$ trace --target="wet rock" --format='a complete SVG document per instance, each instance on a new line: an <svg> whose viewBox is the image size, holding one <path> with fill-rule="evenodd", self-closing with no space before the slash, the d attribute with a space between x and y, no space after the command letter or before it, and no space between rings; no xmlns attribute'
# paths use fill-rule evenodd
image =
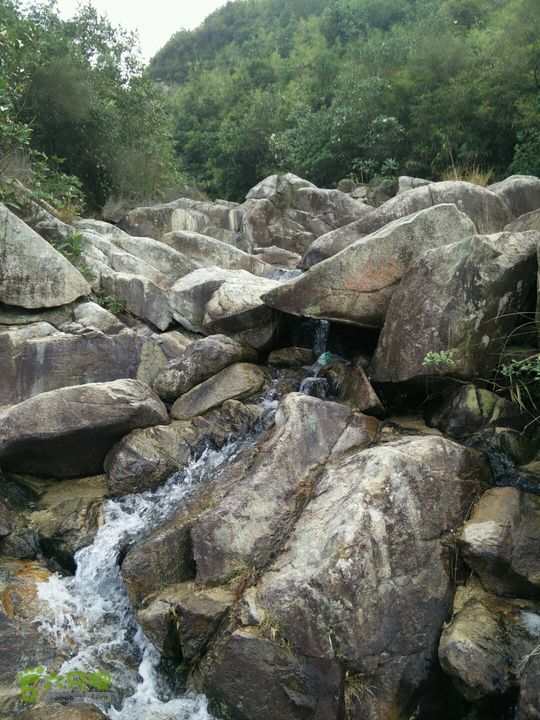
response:
<svg viewBox="0 0 540 720"><path fill-rule="evenodd" d="M101 473L105 456L115 442L134 429L160 424L167 420L167 411L159 399L146 384L133 380L119 380L108 383L94 383L55 390L35 396L0 413L0 466L9 470L53 477L86 476Z"/></svg>
<svg viewBox="0 0 540 720"><path fill-rule="evenodd" d="M257 353L251 348L245 346L224 335L212 335L191 343L178 358L169 362L166 369L162 370L157 376L153 384L155 390L165 401L172 401L230 365L238 362L253 361L257 359Z"/></svg>
<svg viewBox="0 0 540 720"><path fill-rule="evenodd" d="M137 618L143 630L162 656L180 659L187 663L191 662L202 654L228 609L236 601L233 591L223 588L203 588L189 582L172 586L158 593L149 603L148 607L138 611Z"/></svg>
<svg viewBox="0 0 540 720"><path fill-rule="evenodd" d="M60 652L40 630L34 618L41 616L42 603L37 594L37 584L45 581L52 575L45 567L36 562L0 558L0 641L2 648L0 655L0 714L4 717L14 717L16 708L21 710L26 704L21 701L20 689L16 681L17 672L35 666L38 661L44 665L51 665L58 659Z"/></svg>
<svg viewBox="0 0 540 720"><path fill-rule="evenodd" d="M340 400L346 402L349 406L358 411L377 417L383 417L386 413L385 409L361 366L350 370L345 377L341 387L341 391L339 396Z"/></svg>
<svg viewBox="0 0 540 720"><path fill-rule="evenodd" d="M258 416L251 408L232 400L224 403L220 411L214 414L210 413L203 418L197 417L190 421L178 421L132 432L115 445L106 457L104 465L107 474L109 491L112 497L156 488L209 446L217 448L222 446L234 436L246 434L251 427L258 421Z"/></svg>
<svg viewBox="0 0 540 720"><path fill-rule="evenodd" d="M272 271L262 259L249 254L229 244L208 236L186 231L176 231L163 236L162 241L188 258L195 261L201 266L217 266L229 270L244 270L255 275L261 275Z"/></svg>
<svg viewBox="0 0 540 720"><path fill-rule="evenodd" d="M488 490L475 506L470 517L463 527L461 542L463 556L467 563L477 574L486 590L495 594L523 597L540 598L540 497L513 487L499 487Z"/></svg>
<svg viewBox="0 0 540 720"><path fill-rule="evenodd" d="M535 277L536 232L512 233L505 232L495 235L473 237L429 251L405 275L392 298L372 364L372 379L381 382L398 382L438 373L432 366L424 363L428 353L444 353L445 360L439 370L465 379L487 373L498 361L498 353L505 338L515 325L515 314L526 310Z"/></svg>
<svg viewBox="0 0 540 720"><path fill-rule="evenodd" d="M458 589L454 604L454 615L452 621L443 629L439 649L439 657L443 670L453 677L458 689L468 700L475 701L504 695L519 684L519 678L522 660L538 645L540 633L539 605L523 600L504 600L483 592L473 581L466 587Z"/></svg>
<svg viewBox="0 0 540 720"><path fill-rule="evenodd" d="M315 361L315 355L313 351L307 348L297 347L290 347L272 351L269 355L267 360L268 364L284 367L299 367L312 365Z"/></svg>
<svg viewBox="0 0 540 720"><path fill-rule="evenodd" d="M26 308L41 308L54 307L67 304L90 292L89 285L76 268L46 241L5 207L0 204L0 250L2 257L2 264L0 270L0 301L8 305L14 305Z"/></svg>
<svg viewBox="0 0 540 720"><path fill-rule="evenodd" d="M537 700L540 696L540 655L537 653L528 656L522 660L520 667L520 694L518 706L516 711L515 720L538 720L540 717L540 705Z"/></svg>
<svg viewBox="0 0 540 720"><path fill-rule="evenodd" d="M199 583L217 583L234 574L259 563L290 521L300 506L309 499L315 482L317 469L329 459L356 447L366 446L374 439L378 425L376 420L354 413L343 405L318 400L294 393L285 396L276 415L274 432L259 449L255 461L236 481L220 502L199 518L191 529L193 553L197 570L196 578Z"/></svg>
<svg viewBox="0 0 540 720"><path fill-rule="evenodd" d="M310 256L314 259L303 258L302 265L307 267L333 255L354 242L380 229L385 225L398 219L436 205L451 203L472 220L479 233L493 233L501 231L509 221L509 210L504 200L486 188L460 181L444 181L413 189L399 194L363 218L316 240L310 248Z"/></svg>
<svg viewBox="0 0 540 720"><path fill-rule="evenodd" d="M513 175L500 182L491 185L487 188L503 199L507 203L512 218L518 218L525 214L536 210L540 208L540 179L534 176L518 175Z"/></svg>
<svg viewBox="0 0 540 720"><path fill-rule="evenodd" d="M180 397L174 404L171 411L171 415L174 419L183 420L191 418L204 413L223 404L228 399L243 400L262 392L264 387L268 382L269 378L265 370L258 366L247 363L236 363L226 368L204 382L198 385Z"/></svg>
<svg viewBox="0 0 540 720"><path fill-rule="evenodd" d="M375 233L354 243L324 262L319 263L295 280L280 285L263 296L264 301L270 305L290 314L333 320L372 327L382 327L390 301L402 277L426 250L436 248L456 242L474 234L474 226L467 216L459 212L454 205L438 205L394 222Z"/></svg>
<svg viewBox="0 0 540 720"><path fill-rule="evenodd" d="M48 558L53 558L58 564L69 572L75 572L74 554L91 543L102 521L102 506L108 494L108 490L105 475L79 480L58 481L46 488L37 506L37 510L29 514L28 521L36 531L41 548Z"/></svg>

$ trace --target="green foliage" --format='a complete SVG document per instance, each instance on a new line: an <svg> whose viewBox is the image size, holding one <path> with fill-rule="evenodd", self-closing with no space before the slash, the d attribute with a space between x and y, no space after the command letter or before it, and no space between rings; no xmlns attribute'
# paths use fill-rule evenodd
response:
<svg viewBox="0 0 540 720"><path fill-rule="evenodd" d="M116 295L112 294L108 295L103 292L99 292L96 296L97 302L104 308L113 314L117 316L125 310L125 306L126 304L124 300Z"/></svg>
<svg viewBox="0 0 540 720"><path fill-rule="evenodd" d="M506 382L511 400L523 410L530 410L537 413L540 409L540 354L536 354L523 359L516 359L501 365L499 372Z"/></svg>
<svg viewBox="0 0 540 720"><path fill-rule="evenodd" d="M438 179L451 168L479 168L476 178L491 170L495 179L511 172L540 173L539 79L540 75L540 14L537 0L267 0L236 0L215 11L196 31L176 33L151 62L150 75L168 86L174 117L174 136L186 171L198 179L209 194L241 199L246 190L268 172L286 170L295 172L320 185L330 186L350 174L369 182L403 173Z"/></svg>
<svg viewBox="0 0 540 720"><path fill-rule="evenodd" d="M428 352L425 357L423 363L424 366L433 367L437 369L449 369L453 367L455 363L452 357L452 351L441 351L437 352Z"/></svg>
<svg viewBox="0 0 540 720"><path fill-rule="evenodd" d="M82 5L71 20L60 20L54 3L29 5L24 11L12 0L3 0L0 6L0 175L9 175L16 158L25 158L33 170L27 183L34 192L54 206L75 214L80 210L83 191L89 210L99 210L111 194L133 201L140 199L160 199L186 179L181 172L171 133L172 128L166 92L151 81L141 64L137 52L137 40L131 34L113 26L90 5Z"/></svg>

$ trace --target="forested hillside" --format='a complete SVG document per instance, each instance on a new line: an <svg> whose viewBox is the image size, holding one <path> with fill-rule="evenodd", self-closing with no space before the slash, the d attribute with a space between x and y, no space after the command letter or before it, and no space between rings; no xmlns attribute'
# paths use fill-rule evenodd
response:
<svg viewBox="0 0 540 720"><path fill-rule="evenodd" d="M512 172L540 174L540 7L537 0L237 0L214 12L198 30L177 32L151 62L151 77L164 83L171 92L176 146L185 168L211 194L236 199L262 177L274 170L289 170L327 187L350 173L363 179L405 173L435 178L449 174L466 175L475 169L496 178Z"/></svg>

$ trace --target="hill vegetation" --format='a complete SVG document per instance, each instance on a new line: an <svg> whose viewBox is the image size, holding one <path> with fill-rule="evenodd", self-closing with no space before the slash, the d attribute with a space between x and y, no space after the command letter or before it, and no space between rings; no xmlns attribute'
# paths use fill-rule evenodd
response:
<svg viewBox="0 0 540 720"><path fill-rule="evenodd" d="M513 172L540 174L540 6L533 0L235 0L215 12L196 31L176 33L151 62L150 75L171 88L176 146L187 171L196 176L209 193L238 199L262 177L276 170L289 170L327 187L349 174L365 179L402 173L438 178L445 174L462 175L474 170L497 177Z"/></svg>
<svg viewBox="0 0 540 720"><path fill-rule="evenodd" d="M370 181L403 173L437 179L444 177L473 177L480 183L516 172L540 174L540 8L537 0L234 0L211 14L197 30L177 32L146 68L141 65L135 37L113 26L90 6L83 6L70 21L61 20L53 2L22 7L13 0L0 0L0 177L17 177L49 200L75 210L85 201L87 210L98 211L110 198L121 198L129 205L187 194L186 183L194 183L211 196L237 200L262 177L276 171L291 171L321 186L332 186L344 176Z"/></svg>

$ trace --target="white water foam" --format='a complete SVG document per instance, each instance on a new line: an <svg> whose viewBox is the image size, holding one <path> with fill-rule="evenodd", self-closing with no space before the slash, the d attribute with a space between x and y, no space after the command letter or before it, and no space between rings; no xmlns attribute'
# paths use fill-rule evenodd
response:
<svg viewBox="0 0 540 720"><path fill-rule="evenodd" d="M43 616L36 619L42 632L48 633L60 651L71 658L60 668L60 674L75 669L84 671L107 670L112 676L113 703L120 707L102 708L112 720L211 720L205 697L191 693L175 698L166 680L158 672L159 655L140 629L123 584L118 559L132 543L175 512L197 484L214 477L232 461L247 441L230 443L218 451L208 449L184 470L175 474L159 489L108 501L105 507L103 524L98 531L93 543L76 554L76 574L72 577L52 576L49 580L38 585L38 594L46 606Z"/></svg>

